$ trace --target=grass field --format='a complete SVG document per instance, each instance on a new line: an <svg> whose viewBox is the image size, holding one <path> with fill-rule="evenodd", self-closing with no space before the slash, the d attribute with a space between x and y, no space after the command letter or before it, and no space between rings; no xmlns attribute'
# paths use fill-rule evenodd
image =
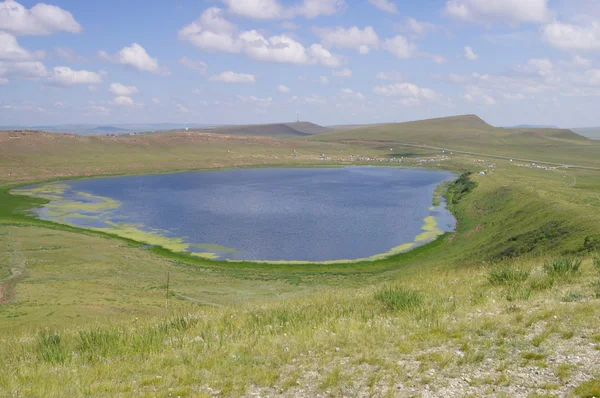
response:
<svg viewBox="0 0 600 398"><path fill-rule="evenodd" d="M535 169L525 163L460 154L427 165L462 172L488 171L485 175L474 174L450 188L447 195L458 221L457 231L411 252L374 262L337 265L221 263L175 254L159 248L143 249L138 242L32 219L22 212L40 201L7 193L11 185L56 178L90 175L166 172L199 168L277 165L383 164L378 160L398 156L423 159L440 155L438 150L410 147L397 150L387 142L405 140L406 128L388 125L368 139L357 131L327 133L314 138L331 142L174 134L131 138L44 136L7 138L0 143L0 283L3 300L0 309L0 363L6 371L0 374L0 396L295 396L592 396L600 394L600 199L600 173L592 169ZM441 121L434 121L422 128L418 142L440 147L451 144L476 152L514 156L533 153L550 162L593 165L600 152L596 144L561 131L539 131L545 138L504 137L505 145L491 143L485 134L496 134L481 122L453 141L439 135ZM347 154L366 155L374 160L348 162ZM463 130L448 119L448 131ZM481 142L471 140L472 134L481 134Z"/></svg>

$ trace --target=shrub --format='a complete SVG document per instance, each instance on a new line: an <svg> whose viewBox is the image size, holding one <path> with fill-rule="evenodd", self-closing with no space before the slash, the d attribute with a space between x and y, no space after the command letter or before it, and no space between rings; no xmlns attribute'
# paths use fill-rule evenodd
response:
<svg viewBox="0 0 600 398"><path fill-rule="evenodd" d="M526 281L529 276L530 272L527 270L504 267L505 268L496 268L491 270L489 277L489 282L494 285L508 285L512 284L519 283Z"/></svg>
<svg viewBox="0 0 600 398"><path fill-rule="evenodd" d="M556 258L546 262L544 265L544 268L549 275L564 276L568 274L573 274L578 273L582 262L582 258L575 256L564 256L562 257Z"/></svg>
<svg viewBox="0 0 600 398"><path fill-rule="evenodd" d="M413 311L422 306L423 302L422 295L418 292L407 290L398 286L387 286L375 293L375 299L381 302L387 309L397 311L399 310L404 311Z"/></svg>

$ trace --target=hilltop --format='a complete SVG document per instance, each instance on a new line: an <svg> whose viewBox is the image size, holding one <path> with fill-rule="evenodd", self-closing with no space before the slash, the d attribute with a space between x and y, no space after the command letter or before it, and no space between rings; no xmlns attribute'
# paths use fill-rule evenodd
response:
<svg viewBox="0 0 600 398"><path fill-rule="evenodd" d="M279 138L301 137L326 133L333 130L310 122L294 122L292 123L280 123L256 125L245 125L223 126L200 129L203 131L208 131L217 134L239 135L250 136L263 136Z"/></svg>
<svg viewBox="0 0 600 398"><path fill-rule="evenodd" d="M523 128L509 129L494 127L475 115L458 116L400 123L377 125L332 132L310 137L310 140L330 142L369 144L375 146L397 144L420 145L459 151L526 158L543 159L549 162L568 164L570 159L577 158L580 164L600 167L600 160L596 155L600 144L566 129L544 128Z"/></svg>

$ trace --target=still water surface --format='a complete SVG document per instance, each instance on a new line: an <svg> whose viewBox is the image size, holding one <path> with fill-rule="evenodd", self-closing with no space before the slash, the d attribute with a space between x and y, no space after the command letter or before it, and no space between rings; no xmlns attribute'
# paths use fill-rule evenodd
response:
<svg viewBox="0 0 600 398"><path fill-rule="evenodd" d="M432 198L437 185L454 177L451 173L413 169L401 169L385 167L349 167L345 168L276 169L240 169L220 171L120 177L61 182L66 187L61 194L63 198L73 201L81 200L83 192L87 202L94 201L94 196L118 200L118 206L101 214L92 222L89 217L63 217L68 223L85 227L102 227L104 223L134 225L141 230L153 231L170 238L182 238L184 242L192 244L187 250L214 253L221 259L244 260L287 260L320 261L367 258L386 252L405 243L423 244L425 239L415 243L415 238L422 233L426 218L436 217L437 233L454 230L455 218L443 207L432 208ZM43 218L52 219L52 215L42 209L39 214Z"/></svg>

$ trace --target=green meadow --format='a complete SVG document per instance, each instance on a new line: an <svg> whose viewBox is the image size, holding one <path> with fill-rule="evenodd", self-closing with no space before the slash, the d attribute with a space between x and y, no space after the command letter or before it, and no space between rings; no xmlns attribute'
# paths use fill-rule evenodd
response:
<svg viewBox="0 0 600 398"><path fill-rule="evenodd" d="M597 167L600 145L568 131L527 129L518 133L501 131L469 117L464 117L332 132L307 137L283 139L179 133L117 138L60 136L46 133L0 133L0 366L0 396L18 397L113 396L183 397L238 396L571 396L592 397L600 394L600 171L573 166ZM422 166L453 171L461 177L441 191L458 221L457 231L411 251L368 261L329 264L220 262L180 253L167 243L146 250L136 234L116 236L105 231L85 230L31 218L30 209L44 204L44 199L11 194L9 190L32 183L82 177L241 167L293 166L336 166L351 164ZM564 164L572 167L537 168L526 162L460 153L451 154L427 148L401 146L405 143ZM402 157L404 164L388 163L388 159Z"/></svg>

